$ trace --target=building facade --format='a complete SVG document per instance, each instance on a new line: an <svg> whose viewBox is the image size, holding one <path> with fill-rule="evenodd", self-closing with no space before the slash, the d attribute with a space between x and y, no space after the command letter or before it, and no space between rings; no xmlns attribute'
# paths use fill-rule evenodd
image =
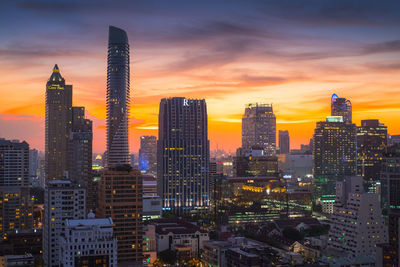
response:
<svg viewBox="0 0 400 267"><path fill-rule="evenodd" d="M30 183L29 166L29 145L25 141L21 142L16 140L10 141L11 140L0 139L0 224L0 231L1 237L6 238L6 235L13 232L33 228L33 202L30 195L29 187Z"/></svg>
<svg viewBox="0 0 400 267"><path fill-rule="evenodd" d="M279 130L279 153L282 154L289 154L290 150L290 140L289 133L286 129L285 131Z"/></svg>
<svg viewBox="0 0 400 267"><path fill-rule="evenodd" d="M117 267L117 240L113 235L113 222L111 218L103 218L95 219L93 213L90 213L87 219L73 220L66 220L64 233L62 237L60 237L60 267L67 267L101 266Z"/></svg>
<svg viewBox="0 0 400 267"><path fill-rule="evenodd" d="M376 187L376 182L379 182L380 178L382 159L383 155L386 151L387 143L387 127L380 123L379 124L379 120L361 120L361 126L357 127L357 163L358 175L364 176L364 179L368 184L371 191L374 192Z"/></svg>
<svg viewBox="0 0 400 267"><path fill-rule="evenodd" d="M129 45L127 35L125 31L110 25L109 31L107 66L107 166L113 166L130 163L129 154L128 134L130 94L130 66Z"/></svg>
<svg viewBox="0 0 400 267"><path fill-rule="evenodd" d="M86 196L85 189L77 186L68 180L53 180L48 182L45 191L44 207L43 236L43 260L44 266L59 266L60 262L60 239L64 234L65 224L67 219L84 219L86 212Z"/></svg>
<svg viewBox="0 0 400 267"><path fill-rule="evenodd" d="M339 98L337 94L333 94L331 98L331 116L342 116L344 122L347 123L352 123L352 106L351 101L345 98Z"/></svg>
<svg viewBox="0 0 400 267"><path fill-rule="evenodd" d="M140 171L131 169L129 165L124 166L109 168L103 172L100 181L98 195L98 208L95 215L100 218L106 218L111 217L114 223L113 231L118 240L118 264L132 263L133 266L142 264L142 235L143 237L142 212L143 205L142 200L142 177Z"/></svg>
<svg viewBox="0 0 400 267"><path fill-rule="evenodd" d="M347 254L347 258L352 261L362 256L376 257L377 247L378 244L387 242L387 230L382 215L382 211L378 194L366 193L363 187L363 178L358 175L353 177L348 177L343 181L337 182L336 189L336 196L334 212L331 216L331 225L329 233L329 237L328 246L342 253Z"/></svg>
<svg viewBox="0 0 400 267"><path fill-rule="evenodd" d="M61 76L60 71L56 64L46 86L46 97L45 142L45 171L46 180L55 180L64 178L68 169L67 163L68 159L68 141L70 133L72 104L72 85L67 85L64 78Z"/></svg>
<svg viewBox="0 0 400 267"><path fill-rule="evenodd" d="M276 118L273 112L272 104L260 104L256 103L254 104L250 104L246 107L245 112L242 118L242 148L244 152L249 152L255 147L261 147L264 152L264 155L271 156L276 154Z"/></svg>
<svg viewBox="0 0 400 267"><path fill-rule="evenodd" d="M85 107L72 107L72 123L68 143L68 177L72 182L85 188L87 196L86 199L86 211L88 214L90 210L94 210L96 206L95 206L97 197L94 193L92 174L92 143L93 139L92 128L92 121L88 119L85 119Z"/></svg>
<svg viewBox="0 0 400 267"><path fill-rule="evenodd" d="M158 178L157 182L158 192L163 201L163 209L180 212L192 210L203 210L208 208L209 204L209 145L207 125L207 109L205 100L188 99L181 97L173 97L175 98L162 99L160 104L159 121L159 133L157 153Z"/></svg>
<svg viewBox="0 0 400 267"><path fill-rule="evenodd" d="M356 176L357 166L356 128L355 124L345 123L340 116L326 117L326 121L321 122L317 122L316 128L314 132L313 143L313 159L315 196L317 200L324 195L330 195L335 194L335 189L336 181L343 179L346 176Z"/></svg>
<svg viewBox="0 0 400 267"><path fill-rule="evenodd" d="M140 139L139 160L139 164L140 170L145 172L156 176L157 174L157 141L156 136L141 136Z"/></svg>

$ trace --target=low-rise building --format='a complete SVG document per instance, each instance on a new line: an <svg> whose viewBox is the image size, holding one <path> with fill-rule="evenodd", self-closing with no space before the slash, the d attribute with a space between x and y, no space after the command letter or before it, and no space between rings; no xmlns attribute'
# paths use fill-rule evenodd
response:
<svg viewBox="0 0 400 267"><path fill-rule="evenodd" d="M89 213L88 219L66 220L64 235L60 237L60 266L64 267L85 266L117 266L117 240L113 235L113 222L111 218L103 218L95 219L93 213Z"/></svg>
<svg viewBox="0 0 400 267"><path fill-rule="evenodd" d="M155 261L156 261L157 257L157 247L155 229L155 225L149 224L144 226L144 233L143 248L144 264L149 265L147 266L152 266Z"/></svg>
<svg viewBox="0 0 400 267"><path fill-rule="evenodd" d="M0 259L0 267L34 267L34 257L30 254L26 254L22 255L9 255L1 256Z"/></svg>
<svg viewBox="0 0 400 267"><path fill-rule="evenodd" d="M143 209L142 218L144 221L148 220L152 220L161 218L162 212L162 202L160 197L158 196L143 195Z"/></svg>
<svg viewBox="0 0 400 267"><path fill-rule="evenodd" d="M220 241L212 240L214 241L209 240L211 241L205 241L203 244L203 248L201 260L204 265L210 267L215 267L226 266L225 255L227 250L232 247L232 246L231 242L225 241Z"/></svg>
<svg viewBox="0 0 400 267"><path fill-rule="evenodd" d="M178 246L180 249L182 246L190 248L191 257L197 257L200 255L200 251L203 247L203 242L209 240L209 236L208 232L193 224L183 220L179 219L174 220L166 219L159 219L149 223L155 226L155 231L157 251L158 253L165 250L177 250Z"/></svg>

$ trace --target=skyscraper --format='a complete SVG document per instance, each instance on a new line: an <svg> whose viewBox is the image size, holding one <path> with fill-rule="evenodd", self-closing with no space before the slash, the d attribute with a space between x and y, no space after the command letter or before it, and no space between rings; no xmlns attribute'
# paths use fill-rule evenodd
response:
<svg viewBox="0 0 400 267"><path fill-rule="evenodd" d="M67 164L68 150L67 145L69 137L71 121L72 99L72 85L66 85L65 80L61 75L58 66L55 65L52 73L46 85L46 98L45 147L45 171L46 181L60 179L64 177L68 168Z"/></svg>
<svg viewBox="0 0 400 267"><path fill-rule="evenodd" d="M130 163L129 155L128 134L128 130L130 95L130 66L129 47L127 35L125 31L116 27L110 26L109 31L107 67L107 166L112 166L126 164Z"/></svg>
<svg viewBox="0 0 400 267"><path fill-rule="evenodd" d="M289 133L286 129L285 131L279 130L279 153L282 154L289 154L290 150L290 142Z"/></svg>
<svg viewBox="0 0 400 267"><path fill-rule="evenodd" d="M321 122L317 122L316 128L314 132L313 143L314 178L315 186L315 196L318 200L322 195L335 195L335 189L336 181L343 179L346 176L352 176L356 175L357 166L356 143L356 128L355 124L347 123L344 122L342 116L332 116L326 118L326 121Z"/></svg>
<svg viewBox="0 0 400 267"><path fill-rule="evenodd" d="M352 123L352 105L350 101L345 98L339 98L337 94L333 94L331 98L331 116L342 116L345 123Z"/></svg>
<svg viewBox="0 0 400 267"><path fill-rule="evenodd" d="M383 155L386 151L387 141L387 127L380 123L379 124L379 120L361 120L361 126L357 127L357 162L358 174L364 177L364 180L368 182L371 191L375 188L375 183L380 180L380 176L382 159Z"/></svg>
<svg viewBox="0 0 400 267"><path fill-rule="evenodd" d="M33 228L33 202L30 197L29 188L29 145L25 142L19 142L16 140L11 141L3 139L0 139L0 234L2 238L9 233L15 231L29 229Z"/></svg>
<svg viewBox="0 0 400 267"><path fill-rule="evenodd" d="M162 99L160 103L159 120L159 136L157 145L158 189L158 193L161 197L163 201L163 209L180 212L182 211L207 209L209 205L209 142L207 134L207 109L205 100L189 99L181 97L173 97L175 98Z"/></svg>
<svg viewBox="0 0 400 267"><path fill-rule="evenodd" d="M249 152L255 147L261 147L264 152L264 156L271 156L276 154L276 118L273 112L272 104L262 104L257 103L253 104L249 104L246 108L242 120L242 147L244 153Z"/></svg>
<svg viewBox="0 0 400 267"><path fill-rule="evenodd" d="M134 170L128 165L122 166L110 167L102 173L99 188L97 216L101 218L111 217L114 223L114 234L118 240L118 263L121 265L128 262L131 266L141 266L142 262L142 217L143 199L142 176L139 170Z"/></svg>
<svg viewBox="0 0 400 267"><path fill-rule="evenodd" d="M92 141L93 137L92 132L92 121L88 119L85 119L85 107L72 107L72 124L68 142L68 176L70 180L76 184L86 188L87 198L87 214L90 210L94 210L97 196L94 195L92 176Z"/></svg>
<svg viewBox="0 0 400 267"><path fill-rule="evenodd" d="M156 175L157 171L157 140L155 136L141 136L140 139L139 160L139 164L140 170L145 171L154 175Z"/></svg>

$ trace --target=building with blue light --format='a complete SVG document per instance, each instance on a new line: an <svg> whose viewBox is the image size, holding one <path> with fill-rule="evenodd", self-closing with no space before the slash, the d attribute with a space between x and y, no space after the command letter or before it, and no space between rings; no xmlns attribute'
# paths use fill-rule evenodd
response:
<svg viewBox="0 0 400 267"><path fill-rule="evenodd" d="M157 171L157 141L156 136L141 136L140 139L139 160L139 167L142 172L148 173L154 175L156 175Z"/></svg>
<svg viewBox="0 0 400 267"><path fill-rule="evenodd" d="M331 116L342 116L345 123L352 123L352 106L351 101L345 98L339 98L337 94L333 94L331 98Z"/></svg>

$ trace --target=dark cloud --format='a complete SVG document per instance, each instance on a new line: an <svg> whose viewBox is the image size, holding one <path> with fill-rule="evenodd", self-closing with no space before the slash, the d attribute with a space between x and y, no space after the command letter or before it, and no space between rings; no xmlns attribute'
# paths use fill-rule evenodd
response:
<svg viewBox="0 0 400 267"><path fill-rule="evenodd" d="M393 52L400 52L400 40L391 40L393 41L389 41L378 43L366 45L363 49L363 52L366 54L380 53Z"/></svg>

